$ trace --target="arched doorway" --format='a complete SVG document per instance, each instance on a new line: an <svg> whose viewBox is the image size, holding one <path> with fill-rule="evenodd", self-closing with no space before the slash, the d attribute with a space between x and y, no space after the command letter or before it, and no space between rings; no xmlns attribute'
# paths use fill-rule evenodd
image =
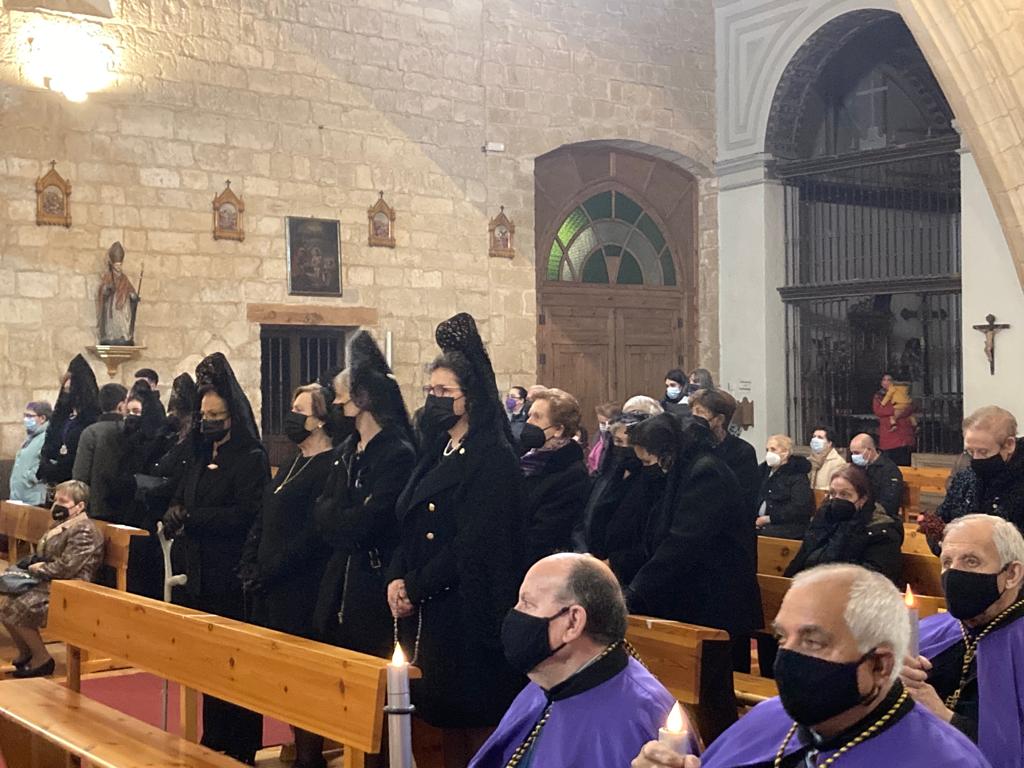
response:
<svg viewBox="0 0 1024 768"><path fill-rule="evenodd" d="M787 409L790 434L804 438L815 423L833 424L844 441L857 432L877 429L870 405L883 371L910 382L919 411L918 451L944 453L959 451L963 395L961 366L959 137L953 127L951 110L907 27L896 13L860 11L836 18L811 37L792 60L777 90L769 120L765 150L777 158L772 171L785 187L786 283L778 289L786 308Z"/></svg>
<svg viewBox="0 0 1024 768"><path fill-rule="evenodd" d="M535 165L538 314L538 381L570 391L581 401L588 430L595 426L594 407L605 401L621 402L634 394L660 395L666 370L692 364L696 347L695 276L698 192L695 178L673 162L597 143L565 147L538 158Z"/></svg>

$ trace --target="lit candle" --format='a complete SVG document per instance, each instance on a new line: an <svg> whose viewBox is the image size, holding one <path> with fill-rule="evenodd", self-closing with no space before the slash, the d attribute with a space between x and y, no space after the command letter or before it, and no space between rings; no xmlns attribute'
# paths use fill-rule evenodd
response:
<svg viewBox="0 0 1024 768"><path fill-rule="evenodd" d="M919 612L916 605L916 598L909 584L906 588L904 599L906 605L908 609L910 625L910 642L908 648L909 656L916 660L919 654Z"/></svg>
<svg viewBox="0 0 1024 768"><path fill-rule="evenodd" d="M394 655L387 669L387 705L384 709L388 716L388 738L390 758L390 768L412 768L411 717L413 710L411 705L409 683L409 666L400 645L396 644Z"/></svg>
<svg viewBox="0 0 1024 768"><path fill-rule="evenodd" d="M670 712L665 726L659 729L659 742L680 755L690 755L689 744L689 735L687 719L680 703L677 700Z"/></svg>

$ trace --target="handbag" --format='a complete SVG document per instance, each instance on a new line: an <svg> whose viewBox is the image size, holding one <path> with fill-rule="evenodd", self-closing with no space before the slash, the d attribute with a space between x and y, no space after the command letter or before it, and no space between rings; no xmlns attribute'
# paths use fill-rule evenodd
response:
<svg viewBox="0 0 1024 768"><path fill-rule="evenodd" d="M12 596L20 596L42 582L28 571L16 567L12 567L0 574L0 594Z"/></svg>

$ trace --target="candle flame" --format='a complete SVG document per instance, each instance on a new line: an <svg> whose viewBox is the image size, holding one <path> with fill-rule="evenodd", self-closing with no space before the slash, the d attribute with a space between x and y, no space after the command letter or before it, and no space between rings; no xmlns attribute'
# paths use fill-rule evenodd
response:
<svg viewBox="0 0 1024 768"><path fill-rule="evenodd" d="M678 701L677 701L672 708L668 716L666 724L666 729L670 732L676 734L680 734L686 731L687 723L685 714L682 707Z"/></svg>
<svg viewBox="0 0 1024 768"><path fill-rule="evenodd" d="M405 655L400 645L401 644L396 644L394 653L391 662L393 666L403 666L407 663Z"/></svg>
<svg viewBox="0 0 1024 768"><path fill-rule="evenodd" d="M905 604L908 608L912 608L916 607L916 599L914 594L909 584L908 584L905 591L904 600Z"/></svg>

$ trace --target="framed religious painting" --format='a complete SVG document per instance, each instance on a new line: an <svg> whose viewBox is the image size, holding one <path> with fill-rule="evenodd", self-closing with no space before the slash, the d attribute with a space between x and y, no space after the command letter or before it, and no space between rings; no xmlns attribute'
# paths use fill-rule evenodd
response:
<svg viewBox="0 0 1024 768"><path fill-rule="evenodd" d="M37 205L37 225L52 225L70 227L71 223L70 202L71 184L60 175L55 169L56 161L51 161L50 170L36 181Z"/></svg>
<svg viewBox="0 0 1024 768"><path fill-rule="evenodd" d="M340 221L312 218L286 217L286 227L288 279L288 290L291 295L326 296L342 296L341 270Z"/></svg>
<svg viewBox="0 0 1024 768"><path fill-rule="evenodd" d="M225 188L213 201L213 237L216 240L222 239L244 241L244 232L242 221L245 206L243 202L230 187L231 180L227 180Z"/></svg>
<svg viewBox="0 0 1024 768"><path fill-rule="evenodd" d="M503 205L499 214L489 223L489 232L490 238L489 255L492 257L513 259L515 255L514 238L515 226L505 213Z"/></svg>
<svg viewBox="0 0 1024 768"><path fill-rule="evenodd" d="M394 225L395 221L395 211L384 199L384 192L381 190L379 198L375 205L368 209L368 244L372 247L395 247Z"/></svg>

